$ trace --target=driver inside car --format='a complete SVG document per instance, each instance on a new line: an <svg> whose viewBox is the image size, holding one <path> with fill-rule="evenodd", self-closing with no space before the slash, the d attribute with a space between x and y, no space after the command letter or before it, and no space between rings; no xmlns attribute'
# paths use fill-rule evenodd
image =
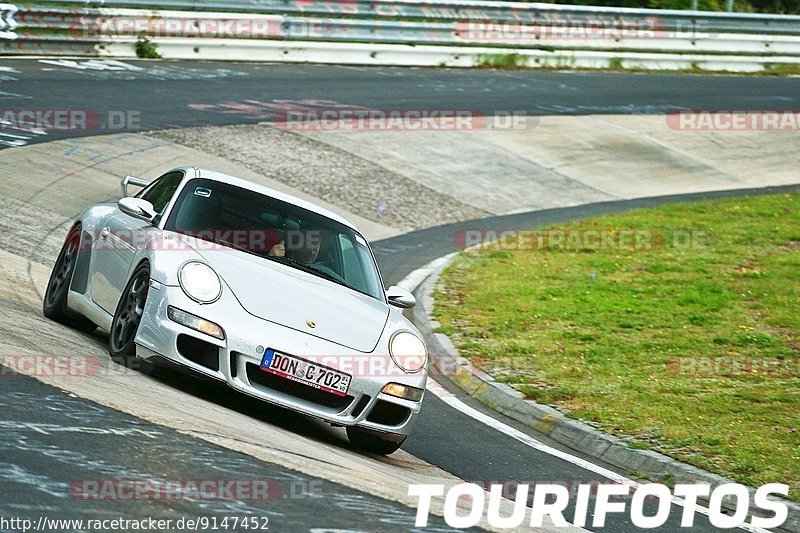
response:
<svg viewBox="0 0 800 533"><path fill-rule="evenodd" d="M291 232L287 233L288 244L284 239L270 251L270 255L288 258L296 262L304 264L314 269L339 279L343 278L333 269L328 256L325 252L325 244L330 235L326 235L324 231L316 230L302 230L304 231Z"/></svg>
<svg viewBox="0 0 800 533"><path fill-rule="evenodd" d="M285 238L271 248L269 255L281 257L287 257L297 262L310 265L316 262L321 247L322 235L320 231L306 230L304 231L298 231L288 232L286 237L289 241L288 246Z"/></svg>

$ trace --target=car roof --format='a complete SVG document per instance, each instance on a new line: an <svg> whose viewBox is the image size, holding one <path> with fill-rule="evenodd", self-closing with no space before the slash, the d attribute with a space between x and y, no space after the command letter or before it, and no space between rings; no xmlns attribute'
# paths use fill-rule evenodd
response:
<svg viewBox="0 0 800 533"><path fill-rule="evenodd" d="M212 169L193 167L186 167L182 169L186 172L187 176L191 176L194 169L196 177L217 181L229 184L259 193L297 206L320 215L327 217L353 229L359 231L355 223L349 219L340 215L332 210L325 208L314 203L291 194L242 178L223 173Z"/></svg>

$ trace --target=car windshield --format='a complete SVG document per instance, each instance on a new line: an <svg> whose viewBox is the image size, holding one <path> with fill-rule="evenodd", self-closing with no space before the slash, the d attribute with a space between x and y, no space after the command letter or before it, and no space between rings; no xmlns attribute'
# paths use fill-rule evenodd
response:
<svg viewBox="0 0 800 533"><path fill-rule="evenodd" d="M199 238L285 264L360 292L383 301L383 293L377 269L365 239L356 231L332 219L283 201L236 186L208 179L197 178L189 181L179 195L165 225L165 229Z"/></svg>

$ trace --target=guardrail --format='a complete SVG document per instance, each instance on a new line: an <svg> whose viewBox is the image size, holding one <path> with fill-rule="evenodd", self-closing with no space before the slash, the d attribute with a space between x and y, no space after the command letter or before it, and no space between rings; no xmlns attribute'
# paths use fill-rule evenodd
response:
<svg viewBox="0 0 800 533"><path fill-rule="evenodd" d="M168 6L154 0L85 0L82 7L68 7L66 0L48 0L47 5L25 5L18 12L20 40L0 46L0 53L131 56L138 39L149 38L166 58L247 59L323 62L337 62L332 55L338 51L343 61L373 64L438 64L452 66L501 65L575 67L706 68L713 70L764 70L787 64L800 65L800 16L669 11L468 0L426 2L419 0L349 0L345 2L310 0L253 0L249 2L188 1L172 0ZM322 42L335 47L320 55ZM225 7L240 12L208 12ZM162 9L131 9L127 6L149 7Z"/></svg>
<svg viewBox="0 0 800 533"><path fill-rule="evenodd" d="M0 39L7 39L12 40L17 38L17 34L13 31L17 28L17 23L13 18L19 9L14 5L10 4L4 4L0 3Z"/></svg>
<svg viewBox="0 0 800 533"><path fill-rule="evenodd" d="M383 44L487 46L521 49L571 50L577 48L608 51L684 52L713 54L728 53L774 56L783 54L800 55L800 36L786 35L713 34L693 26L683 31L667 31L656 19L640 20L637 25L616 20L604 26L599 24L587 27L550 24L534 26L512 25L498 28L491 24L477 21L437 23L412 21L363 20L215 13L192 13L177 11L161 11L156 18L149 11L124 9L104 10L87 8L73 9L31 6L21 9L20 18L24 29L62 32L53 39L69 42L93 39L107 43L144 36L155 39L194 38L267 39L289 41L353 42Z"/></svg>
<svg viewBox="0 0 800 533"><path fill-rule="evenodd" d="M598 21L605 23L616 21L623 24L657 19L664 31L686 31L695 26L712 33L740 32L757 34L774 33L800 35L800 16L625 8L571 5L558 5L542 3L475 0L333 0L251 0L247 1L195 0L48 0L48 4L81 5L85 7L108 8L135 8L151 10L181 10L338 17L355 17L363 19L411 19L425 21L484 21L529 24L546 24L550 21L561 22L570 21L576 23Z"/></svg>

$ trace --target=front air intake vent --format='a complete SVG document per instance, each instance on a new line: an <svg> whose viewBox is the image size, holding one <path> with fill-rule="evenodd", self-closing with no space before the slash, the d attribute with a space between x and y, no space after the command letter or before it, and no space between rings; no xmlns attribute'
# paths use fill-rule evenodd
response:
<svg viewBox="0 0 800 533"><path fill-rule="evenodd" d="M411 414L410 409L399 405L382 400L379 400L368 415L367 420L374 423L389 426L398 426L407 421Z"/></svg>
<svg viewBox="0 0 800 533"><path fill-rule="evenodd" d="M197 364L214 371L219 371L219 348L210 343L185 334L179 334L177 341L177 349L181 356Z"/></svg>

